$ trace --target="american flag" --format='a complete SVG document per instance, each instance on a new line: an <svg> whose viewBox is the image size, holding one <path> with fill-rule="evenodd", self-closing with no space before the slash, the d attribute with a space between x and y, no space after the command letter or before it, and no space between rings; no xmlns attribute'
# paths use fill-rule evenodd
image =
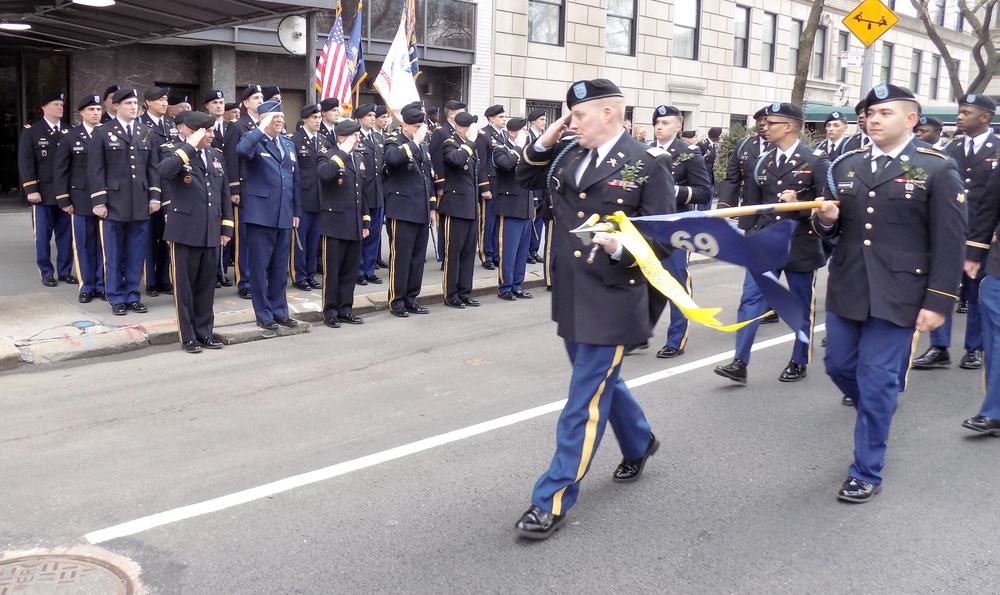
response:
<svg viewBox="0 0 1000 595"><path fill-rule="evenodd" d="M341 15L341 11L339 1L335 22L324 46L316 68L315 83L321 98L335 97L343 103L350 103L350 92L353 74L348 64L347 49L344 42L344 30Z"/></svg>

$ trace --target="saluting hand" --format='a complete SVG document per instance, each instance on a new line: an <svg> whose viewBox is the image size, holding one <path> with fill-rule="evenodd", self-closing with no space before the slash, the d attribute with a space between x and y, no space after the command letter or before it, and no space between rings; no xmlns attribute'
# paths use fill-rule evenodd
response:
<svg viewBox="0 0 1000 595"><path fill-rule="evenodd" d="M345 138L343 142L338 143L338 147L345 153L349 154L356 148L359 138L358 134L352 134Z"/></svg>
<svg viewBox="0 0 1000 595"><path fill-rule="evenodd" d="M571 114L561 116L550 125L539 139L540 144L545 148L552 148L559 140L564 131L568 128L571 121Z"/></svg>
<svg viewBox="0 0 1000 595"><path fill-rule="evenodd" d="M414 141L418 146L422 143L426 136L428 129L426 123L425 123L420 126L414 134Z"/></svg>
<svg viewBox="0 0 1000 595"><path fill-rule="evenodd" d="M196 149L204 148L200 146L201 142L205 137L207 133L207 129L199 128L190 134L187 139L187 142Z"/></svg>
<svg viewBox="0 0 1000 595"><path fill-rule="evenodd" d="M467 131L466 136L468 141L474 143L478 137L480 131L479 130L476 124L470 124Z"/></svg>

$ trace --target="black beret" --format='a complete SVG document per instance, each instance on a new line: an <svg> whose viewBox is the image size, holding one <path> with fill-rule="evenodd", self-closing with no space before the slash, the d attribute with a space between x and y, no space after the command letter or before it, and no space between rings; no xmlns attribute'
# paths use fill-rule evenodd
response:
<svg viewBox="0 0 1000 595"><path fill-rule="evenodd" d="M181 123L192 130L201 129L207 129L214 128L217 119L203 112L197 111L186 111L180 113L186 115L182 118Z"/></svg>
<svg viewBox="0 0 1000 595"><path fill-rule="evenodd" d="M252 84L247 87L241 94L241 101L246 101L251 97L256 94L263 93L259 84Z"/></svg>
<svg viewBox="0 0 1000 595"><path fill-rule="evenodd" d="M959 101L959 105L970 105L991 113L996 113L996 102L990 96L981 94L967 94Z"/></svg>
<svg viewBox="0 0 1000 595"><path fill-rule="evenodd" d="M178 93L178 94L168 96L168 104L172 106L178 105L182 103L188 103L188 97L186 94L182 94Z"/></svg>
<svg viewBox="0 0 1000 595"><path fill-rule="evenodd" d="M708 134L709 137L714 139L715 138L721 136L722 132L722 128L720 127L713 127L709 129Z"/></svg>
<svg viewBox="0 0 1000 595"><path fill-rule="evenodd" d="M362 104L356 107L353 112L355 117L359 117L367 115L369 113L374 113L376 110L376 105L372 103Z"/></svg>
<svg viewBox="0 0 1000 595"><path fill-rule="evenodd" d="M132 88L127 88L125 89L121 89L116 92L115 93L112 99L112 103L120 103L120 102L130 98L137 98L137 94L136 89Z"/></svg>
<svg viewBox="0 0 1000 595"><path fill-rule="evenodd" d="M466 103L456 100L448 100L444 105L444 109L452 110L463 109L467 107Z"/></svg>
<svg viewBox="0 0 1000 595"><path fill-rule="evenodd" d="M58 101L64 101L65 97L64 93L60 92L47 92L42 95L40 99L40 106L44 106L51 102Z"/></svg>
<svg viewBox="0 0 1000 595"><path fill-rule="evenodd" d="M422 107L422 103L418 101L405 105L400 111L401 118L405 124L416 124L424 122L425 114Z"/></svg>
<svg viewBox="0 0 1000 595"><path fill-rule="evenodd" d="M321 111L330 111L340 106L340 102L337 98L329 97L320 101L319 104L321 107Z"/></svg>
<svg viewBox="0 0 1000 595"><path fill-rule="evenodd" d="M512 131L517 131L523 129L527 124L528 120L526 118L514 117L508 120L506 124L507 130Z"/></svg>
<svg viewBox="0 0 1000 595"><path fill-rule="evenodd" d="M832 121L839 120L846 122L846 115L839 111L835 110L830 113L825 119L824 123L828 123Z"/></svg>
<svg viewBox="0 0 1000 595"><path fill-rule="evenodd" d="M100 106L102 105L102 101L99 95L94 94L85 96L77 105L77 110L81 111L86 108L93 105Z"/></svg>
<svg viewBox="0 0 1000 595"><path fill-rule="evenodd" d="M216 100L224 99L224 95L223 91L218 89L214 89L204 96L203 105Z"/></svg>
<svg viewBox="0 0 1000 595"><path fill-rule="evenodd" d="M758 111L753 114L753 120L757 120L766 116L767 108L768 107L765 107L758 110Z"/></svg>
<svg viewBox="0 0 1000 595"><path fill-rule="evenodd" d="M282 110L280 101L273 99L261 103L257 108L258 115L262 115L266 113L273 112L281 112Z"/></svg>
<svg viewBox="0 0 1000 595"><path fill-rule="evenodd" d="M775 102L766 108L766 115L775 115L801 121L804 120L804 115L801 107L790 103L780 102Z"/></svg>
<svg viewBox="0 0 1000 595"><path fill-rule="evenodd" d="M500 114L505 113L505 109L503 105L496 104L498 105L493 105L487 108L484 113L486 117L492 117Z"/></svg>
<svg viewBox="0 0 1000 595"><path fill-rule="evenodd" d="M682 131L681 136L683 138L695 138L697 134L696 131L692 130L684 130L686 131Z"/></svg>
<svg viewBox="0 0 1000 595"><path fill-rule="evenodd" d="M866 109L865 101L863 98L861 101L857 103L854 109L855 109L855 114L858 115L862 114Z"/></svg>
<svg viewBox="0 0 1000 595"><path fill-rule="evenodd" d="M881 83L870 90L864 101L864 108L867 109L878 104L891 101L902 100L916 101L915 97L911 91L903 87L885 83Z"/></svg>
<svg viewBox="0 0 1000 595"><path fill-rule="evenodd" d="M143 97L145 101L150 101L157 100L161 98L170 94L170 87L153 87L145 90Z"/></svg>
<svg viewBox="0 0 1000 595"><path fill-rule="evenodd" d="M300 111L300 118L303 119L307 118L314 114L322 112L320 104L315 103L305 105Z"/></svg>
<svg viewBox="0 0 1000 595"><path fill-rule="evenodd" d="M184 124L188 116L194 112L188 110L184 110L177 113L173 118L175 125Z"/></svg>
<svg viewBox="0 0 1000 595"><path fill-rule="evenodd" d="M382 105L376 105L375 110L375 116L378 117L388 114L388 111L386 106ZM420 102L415 102L418 103Z"/></svg>
<svg viewBox="0 0 1000 595"><path fill-rule="evenodd" d="M337 136L348 136L355 133L361 129L361 124L355 120L349 119L343 119L335 124L334 131Z"/></svg>
<svg viewBox="0 0 1000 595"><path fill-rule="evenodd" d="M106 98L110 95L115 93L120 90L120 85L114 84L106 88L101 98Z"/></svg>
<svg viewBox="0 0 1000 595"><path fill-rule="evenodd" d="M266 101L273 98L277 95L281 94L280 88L276 86L268 86L262 88L262 92L264 100Z"/></svg>
<svg viewBox="0 0 1000 595"><path fill-rule="evenodd" d="M527 118L528 122L533 122L539 118L546 115L545 111L541 109L535 109L528 113Z"/></svg>
<svg viewBox="0 0 1000 595"><path fill-rule="evenodd" d="M623 97L623 94L617 85L607 79L594 79L588 80L578 81L571 86L567 93L566 103L571 108L577 104L596 99L611 97Z"/></svg>
<svg viewBox="0 0 1000 595"><path fill-rule="evenodd" d="M455 123L460 126L468 126L474 123L478 122L478 116L473 115L467 112L461 112L455 116Z"/></svg>
<svg viewBox="0 0 1000 595"><path fill-rule="evenodd" d="M239 104L235 103L226 103L224 108L226 112L235 109L239 108Z"/></svg>
<svg viewBox="0 0 1000 595"><path fill-rule="evenodd" d="M918 120L918 126L921 125L931 126L940 130L943 129L943 123L936 118L929 116L921 116Z"/></svg>
<svg viewBox="0 0 1000 595"><path fill-rule="evenodd" d="M672 106L661 105L654 109L652 119L652 123L655 125L657 118L661 117L672 116L680 116L682 115L681 111L676 108Z"/></svg>
<svg viewBox="0 0 1000 595"><path fill-rule="evenodd" d="M429 115L437 114L441 111L439 107L429 107L431 108L427 108L426 113Z"/></svg>

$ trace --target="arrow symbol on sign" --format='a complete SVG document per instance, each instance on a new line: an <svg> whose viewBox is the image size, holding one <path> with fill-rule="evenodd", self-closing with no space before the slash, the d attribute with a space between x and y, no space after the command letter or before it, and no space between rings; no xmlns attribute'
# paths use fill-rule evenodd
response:
<svg viewBox="0 0 1000 595"><path fill-rule="evenodd" d="M867 29L870 30L872 29L872 25L877 25L883 27L887 26L887 22L884 16L877 21L875 21L863 18L863 13L860 13L853 18L860 23L868 23Z"/></svg>

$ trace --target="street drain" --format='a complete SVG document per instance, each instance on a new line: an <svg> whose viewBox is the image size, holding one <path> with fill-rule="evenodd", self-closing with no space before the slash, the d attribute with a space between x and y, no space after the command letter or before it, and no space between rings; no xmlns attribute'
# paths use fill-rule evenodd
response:
<svg viewBox="0 0 1000 595"><path fill-rule="evenodd" d="M134 595L136 586L125 570L101 559L76 555L32 555L0 560L0 595Z"/></svg>

